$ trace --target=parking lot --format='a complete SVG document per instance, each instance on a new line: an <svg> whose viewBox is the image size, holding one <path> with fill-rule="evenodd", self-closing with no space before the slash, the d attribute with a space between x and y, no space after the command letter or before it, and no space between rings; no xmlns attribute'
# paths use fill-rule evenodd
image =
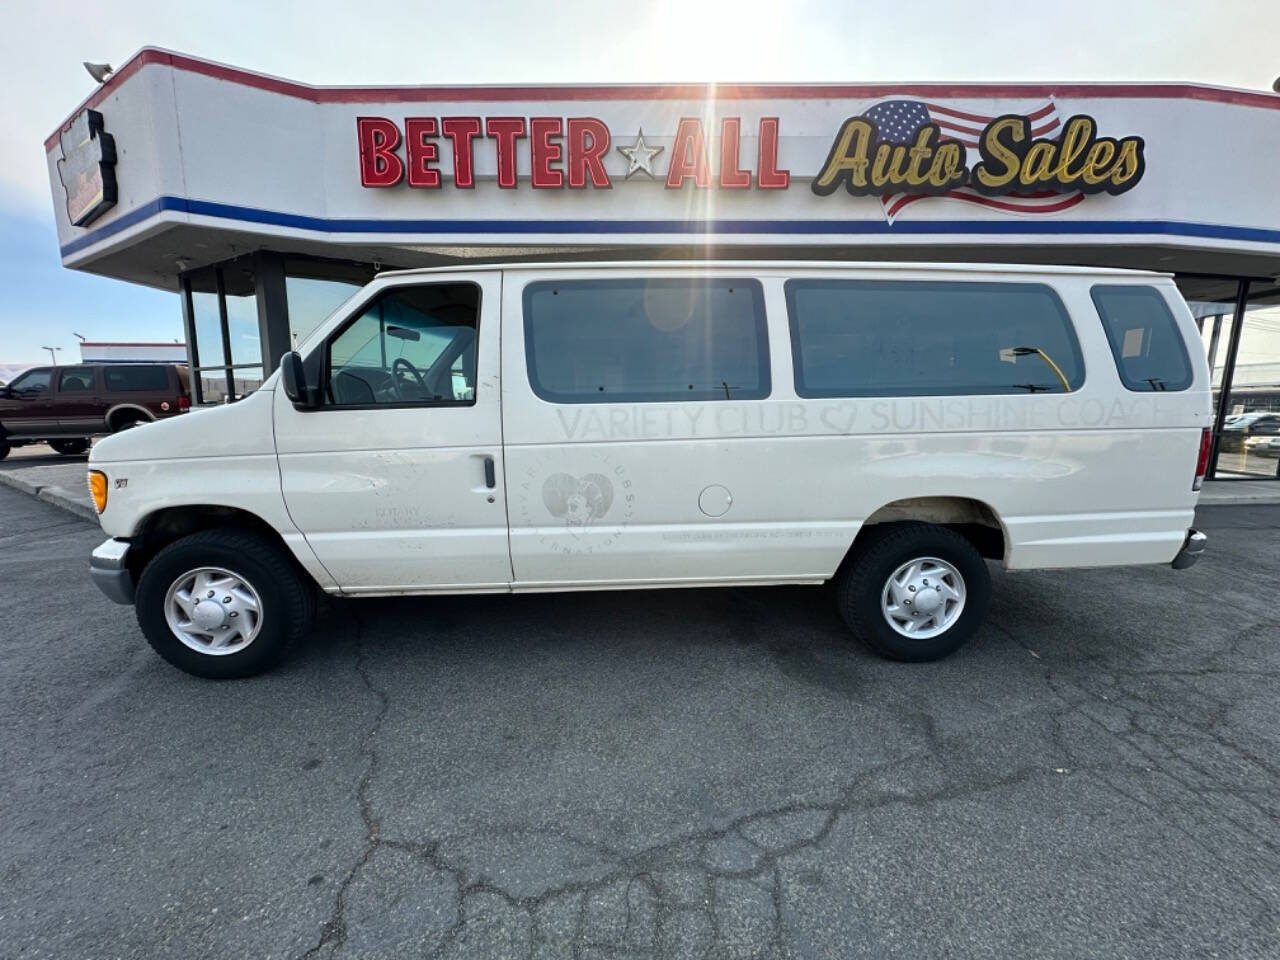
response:
<svg viewBox="0 0 1280 960"><path fill-rule="evenodd" d="M998 575L991 619L972 645L942 664L907 666L877 661L847 637L825 590L784 588L326 602L316 636L275 674L221 685L184 676L151 654L127 609L108 604L87 579L86 554L103 536L93 525L12 489L0 488L0 766L0 955L20 957L1041 957L1272 957L1280 955L1280 613L1280 506L1202 508L1211 548L1198 567Z"/></svg>

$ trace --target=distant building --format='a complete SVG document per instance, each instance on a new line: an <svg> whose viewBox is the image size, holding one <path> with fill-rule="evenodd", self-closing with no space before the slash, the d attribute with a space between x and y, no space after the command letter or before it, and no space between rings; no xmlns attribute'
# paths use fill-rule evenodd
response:
<svg viewBox="0 0 1280 960"><path fill-rule="evenodd" d="M82 341L80 345L81 362L137 362L141 361L187 363L187 350L184 342L104 342Z"/></svg>

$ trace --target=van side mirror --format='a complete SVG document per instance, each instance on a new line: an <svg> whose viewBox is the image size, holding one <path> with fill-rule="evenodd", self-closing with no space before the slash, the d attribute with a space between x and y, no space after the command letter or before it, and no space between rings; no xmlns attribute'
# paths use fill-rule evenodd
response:
<svg viewBox="0 0 1280 960"><path fill-rule="evenodd" d="M288 352L281 358L281 383L286 395L298 410L316 409L319 405L319 392L317 386L308 382L305 366L298 352Z"/></svg>

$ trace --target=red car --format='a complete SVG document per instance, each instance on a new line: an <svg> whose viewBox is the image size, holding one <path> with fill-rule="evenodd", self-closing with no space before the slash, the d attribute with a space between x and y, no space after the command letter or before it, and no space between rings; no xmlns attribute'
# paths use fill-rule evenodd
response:
<svg viewBox="0 0 1280 960"><path fill-rule="evenodd" d="M160 363L102 363L32 368L24 372L0 390L0 460L15 446L47 441L59 454L74 455L87 451L91 436L114 432L187 411L190 407L189 375L186 366Z"/></svg>

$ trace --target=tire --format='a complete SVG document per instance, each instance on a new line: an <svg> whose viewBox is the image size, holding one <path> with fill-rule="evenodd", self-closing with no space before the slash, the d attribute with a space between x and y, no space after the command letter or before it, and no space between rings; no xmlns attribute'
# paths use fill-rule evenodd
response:
<svg viewBox="0 0 1280 960"><path fill-rule="evenodd" d="M48 445L60 455L73 456L85 453L90 448L90 441L86 438L75 438L71 439L48 440Z"/></svg>
<svg viewBox="0 0 1280 960"><path fill-rule="evenodd" d="M0 439L0 460L5 459L10 453L12 448L10 444Z"/></svg>
<svg viewBox="0 0 1280 960"><path fill-rule="evenodd" d="M135 605L138 622L152 648L172 665L192 675L210 679L226 679L251 676L265 671L279 663L293 642L309 631L315 615L315 587L285 550L259 534L245 530L208 530L187 536L163 548L144 568L136 589ZM223 621L232 631L248 621L253 633L241 647L242 633L233 644L234 652L219 654L201 651L198 647L210 648L206 637L191 637L183 641L166 614L171 592L187 581L188 577L203 567L236 577L246 589L228 589L225 577L211 575L212 599L228 598L227 614ZM209 615L218 616L217 608L192 609L187 622L195 633L211 626ZM242 600L246 596L256 601L257 614ZM235 621L228 618L238 610L245 616ZM219 636L220 627L214 626L212 636Z"/></svg>
<svg viewBox="0 0 1280 960"><path fill-rule="evenodd" d="M991 595L990 575L984 560L969 540L951 529L928 523L894 523L869 531L837 578L837 604L849 628L880 656L897 661L922 662L938 660L956 651L971 637L985 618ZM901 631L921 628L908 626L914 622L923 625L922 636L908 636ZM897 594L906 599L897 604L889 578L897 576ZM899 629L894 628L886 606L895 611ZM913 575L909 565L920 562Z"/></svg>

